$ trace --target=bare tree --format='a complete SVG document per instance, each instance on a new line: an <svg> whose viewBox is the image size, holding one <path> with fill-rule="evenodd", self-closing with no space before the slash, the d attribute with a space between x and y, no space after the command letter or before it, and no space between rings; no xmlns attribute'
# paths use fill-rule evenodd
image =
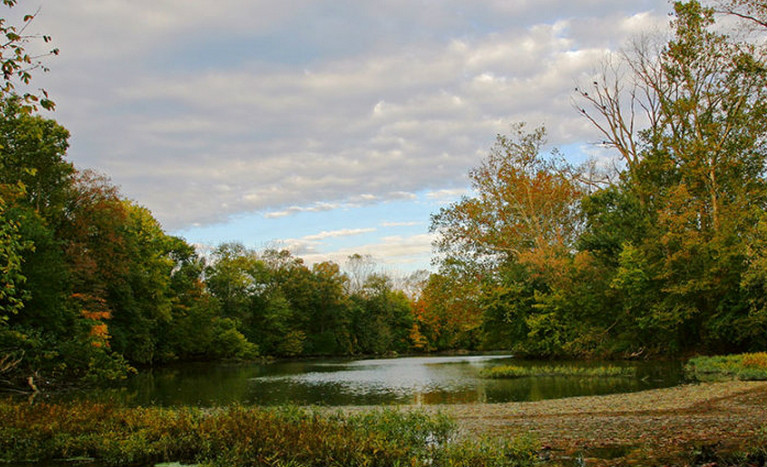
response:
<svg viewBox="0 0 767 467"><path fill-rule="evenodd" d="M660 50L656 40L650 36L644 36L633 41L629 48L619 54L605 59L590 86L580 86L575 89L578 99L574 101L574 106L600 133L603 139L597 144L615 149L622 159L631 175L635 175L642 157L643 141L639 129L644 128L657 128L660 120L660 96L665 90L663 73L659 63Z"/></svg>
<svg viewBox="0 0 767 467"><path fill-rule="evenodd" d="M675 3L674 36L661 47L646 37L635 41L617 62L607 62L590 88L577 88L577 108L603 136L605 145L615 148L623 159L642 203L651 198L653 188L644 188L638 169L645 154L664 154L668 165L665 170L674 169L698 190L700 196L708 198L707 205L703 208L715 231L719 229L722 198L726 189L721 181L738 163L737 159L742 156L736 149L737 144L747 145L749 141L763 139L763 127L761 123L762 103L767 96L767 81L762 54L751 44L734 42L727 36L713 30L713 11L695 2ZM721 0L726 6L746 8L740 16L767 13L765 1Z"/></svg>
<svg viewBox="0 0 767 467"><path fill-rule="evenodd" d="M431 274L428 270L420 269L409 274L398 277L395 281L395 288L402 291L411 299L417 299L420 295L427 283Z"/></svg>
<svg viewBox="0 0 767 467"><path fill-rule="evenodd" d="M360 292L363 288L367 280L374 272L376 265L371 255L367 254L363 255L356 253L347 258L345 269L349 277L349 281L347 283L348 293L352 294Z"/></svg>

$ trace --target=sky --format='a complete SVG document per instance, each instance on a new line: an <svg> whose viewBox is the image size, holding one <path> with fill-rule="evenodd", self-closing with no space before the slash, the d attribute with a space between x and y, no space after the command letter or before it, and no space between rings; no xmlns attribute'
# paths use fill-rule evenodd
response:
<svg viewBox="0 0 767 467"><path fill-rule="evenodd" d="M590 80L606 55L620 50L631 38L650 32L661 33L668 27L670 4L664 0L231 0L22 0L6 17L40 11L29 31L50 35L61 55L45 60L51 72L36 75L32 84L46 88L58 107L54 113L43 113L71 130L69 158L79 168L106 173L126 197L150 209L166 230L204 248L235 240L253 248L287 248L310 264L328 259L342 264L351 253L369 254L383 271L404 274L431 266L430 215L469 192L468 170L478 165L499 134L507 133L517 121L548 128L548 143L576 163L597 152L598 133L573 109L574 87Z"/></svg>

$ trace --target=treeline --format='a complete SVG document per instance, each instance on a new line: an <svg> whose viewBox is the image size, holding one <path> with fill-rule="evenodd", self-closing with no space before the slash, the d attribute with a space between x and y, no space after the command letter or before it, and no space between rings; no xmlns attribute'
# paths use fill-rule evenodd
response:
<svg viewBox="0 0 767 467"><path fill-rule="evenodd" d="M337 263L325 262L309 266L286 251L255 251L238 244L224 244L202 257L186 240L166 234L149 210L123 197L107 177L88 170L78 170L66 158L69 132L53 120L35 114L39 107L51 110L55 104L45 94L16 94L16 84L29 84L29 70L45 66L23 50L26 43L38 37L18 34L35 18L31 14L19 29L0 20L0 31L9 41L0 45L4 73L0 90L0 388L34 388L76 379L120 379L140 366L195 359L250 359L267 356L282 357L362 355L387 355L463 347L471 343L450 337L454 328L451 317L428 312L418 298L429 273L422 271L403 281L376 272L370 257L354 255L348 259L345 273Z"/></svg>
<svg viewBox="0 0 767 467"><path fill-rule="evenodd" d="M752 21L731 33L746 40L735 41L714 23L715 12L695 1L675 2L672 39L655 48L652 41L637 41L619 62L607 63L591 85L576 90L578 109L598 131L601 140L620 160L613 169L593 163L576 168L555 154L543 154L545 130L517 127L511 136L501 136L485 161L469 174L475 193L433 215L432 229L440 234L440 280L450 285L453 306L460 312L467 309L481 327L481 346L511 348L517 353L541 356L632 356L725 353L767 349L767 146L767 62L764 55L764 2L724 1L718 6Z"/></svg>
<svg viewBox="0 0 767 467"><path fill-rule="evenodd" d="M106 177L77 169L66 160L69 132L54 121L34 114L35 95L15 96L6 73L0 111L0 386L16 387L72 378L120 378L136 366L192 359L253 358L261 356L377 355L457 349L512 349L515 353L546 357L675 355L697 352L739 352L767 350L767 59L759 41L735 41L714 27L714 11L692 1L674 3L673 38L656 48L638 43L619 63L608 64L589 88L577 90L580 110L622 162L614 171L593 163L576 168L556 154L544 154L545 130L517 126L511 136L501 136L485 160L470 173L474 194L444 208L432 217L432 230L437 233L439 273L417 277L406 287L375 271L367 258L354 254L344 267L329 261L309 266L286 251L254 251L237 244L223 244L204 257L183 239L166 234L148 210L122 197ZM751 1L722 2L741 17L760 18Z"/></svg>
<svg viewBox="0 0 767 467"><path fill-rule="evenodd" d="M237 244L223 244L203 258L183 239L166 234L148 210L122 197L108 179L88 171L78 171L66 158L68 131L54 121L33 115L14 97L5 100L0 118L0 360L0 385L22 387L31 375L39 386L43 381L67 378L120 378L133 366L170 362L176 360L330 355L391 354L438 348L430 339L440 323L421 324L427 335L418 331L422 317L416 314L413 299L419 288L418 281L410 281L410 295L394 287L392 278L375 272L370 257L350 256L346 274L337 263L325 262L309 266L286 251L254 251Z"/></svg>

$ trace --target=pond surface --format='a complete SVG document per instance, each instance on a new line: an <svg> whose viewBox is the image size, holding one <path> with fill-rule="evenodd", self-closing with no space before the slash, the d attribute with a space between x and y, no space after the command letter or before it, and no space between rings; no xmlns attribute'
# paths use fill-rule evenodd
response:
<svg viewBox="0 0 767 467"><path fill-rule="evenodd" d="M503 380L484 379L479 376L479 371L490 366L514 364L522 366L549 365L553 362L519 361L505 355L411 357L387 359L300 361L263 364L250 363L240 364L193 363L146 370L117 387L70 393L65 398L109 400L128 405L157 405L164 406L187 405L207 407L235 403L265 405L286 404L339 406L348 405L437 404L524 401L636 391L677 385L682 382L681 364L671 362L609 363L615 365L637 367L636 377L531 377ZM556 362L555 365L599 366L601 362Z"/></svg>

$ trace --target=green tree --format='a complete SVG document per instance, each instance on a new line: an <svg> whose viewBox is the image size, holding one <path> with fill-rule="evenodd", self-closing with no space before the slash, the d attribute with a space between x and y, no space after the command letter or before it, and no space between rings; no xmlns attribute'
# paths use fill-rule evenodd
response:
<svg viewBox="0 0 767 467"><path fill-rule="evenodd" d="M41 40L45 45L51 42L51 36L31 34L27 31L35 18L36 13L24 15L21 25L9 25L5 18L0 18L0 67L3 75L2 86L0 86L0 98L5 98L17 92L17 88L21 86L25 87L32 81L32 73L36 70L49 71L42 60L46 57L59 54L59 50L55 48L39 55L33 55L25 49L30 42ZM38 105L47 110L53 110L55 105L44 89L39 92L24 92L21 96L25 112L38 109ZM3 0L1 4L10 9L18 4L17 0Z"/></svg>
<svg viewBox="0 0 767 467"><path fill-rule="evenodd" d="M349 305L345 291L347 282L347 278L341 271L339 266L333 262L325 261L312 266L313 284L313 301L310 311L310 318L307 330L310 337L310 352L316 354L348 354L352 352L351 338L349 332Z"/></svg>
<svg viewBox="0 0 767 467"><path fill-rule="evenodd" d="M634 115L625 112L619 84L597 81L591 93L580 90L581 97L592 107L580 109L626 161L621 197L626 201L637 200L637 210L624 202L639 229L622 229L613 214L622 214L621 220L633 219L614 210L603 213L592 210L589 220L614 226L609 244L614 253L624 231L624 243L640 250L609 255L615 258L644 257L654 291L644 305L646 315L636 323L652 323L656 330L664 330L662 339L669 350L689 349L732 350L742 330L744 306L740 285L745 269L753 230L767 204L765 177L765 100L767 73L762 51L750 43L734 41L713 28L715 12L696 1L674 2L673 38L658 50L639 46L625 57L628 69L634 72L635 87L628 94L629 108L644 108L650 126L638 132L633 125ZM583 247L596 248L608 238L593 228L584 238ZM744 7L756 2L730 2Z"/></svg>
<svg viewBox="0 0 767 467"><path fill-rule="evenodd" d="M19 225L6 215L6 203L3 197L0 193L0 332L11 316L16 314L24 307L24 285L26 278L22 273L23 252L26 248L19 233Z"/></svg>
<svg viewBox="0 0 767 467"><path fill-rule="evenodd" d="M19 226L19 234L34 247L24 250L23 273L27 280L26 288L27 292L25 320L33 320L45 329L63 326L67 313L60 304L68 299L68 288L62 240L58 238L57 231L67 220L66 204L71 195L71 189L75 168L65 159L69 133L54 121L25 113L18 99L10 98L3 101L0 117L0 184L17 194L9 198L7 213Z"/></svg>
<svg viewBox="0 0 767 467"><path fill-rule="evenodd" d="M364 353L377 354L384 354L390 352L396 352L400 353L408 351L411 345L410 336L414 321L409 301L403 292L392 289L390 277L380 274L371 274L364 284L362 290L352 298L355 303L352 316L352 326L356 337L358 350Z"/></svg>
<svg viewBox="0 0 767 467"><path fill-rule="evenodd" d="M566 288L573 264L573 252L581 227L579 201L585 192L577 170L564 162L556 152L549 157L541 153L545 143L545 131L542 127L526 134L523 125L518 125L512 137L501 136L485 160L469 174L476 196L464 198L433 216L431 229L440 235L436 245L443 255L441 274L453 284L446 291L449 296L433 303L431 307L459 307L445 314L464 317L447 320L470 326L477 317L485 316L485 347L516 346L521 349L534 343L543 343L543 334L550 335L544 328L560 322L556 312L551 309L557 291ZM546 354L552 354L566 342L564 337L547 347ZM480 288L471 293L472 284L481 284Z"/></svg>

